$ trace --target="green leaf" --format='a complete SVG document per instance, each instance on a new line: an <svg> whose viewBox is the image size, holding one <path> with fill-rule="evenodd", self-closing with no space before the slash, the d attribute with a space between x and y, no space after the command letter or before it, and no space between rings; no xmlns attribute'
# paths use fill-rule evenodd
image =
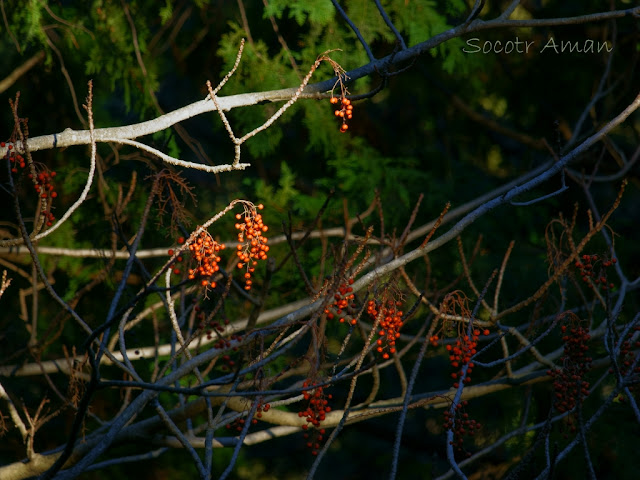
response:
<svg viewBox="0 0 640 480"><path fill-rule="evenodd" d="M166 2L165 6L161 8L159 12L159 17L160 15L162 25L164 25L170 20L173 15L173 6L171 2L171 0L166 0Z"/></svg>
<svg viewBox="0 0 640 480"><path fill-rule="evenodd" d="M281 0L270 1L264 12L264 18L271 16L278 18L282 18L285 9L288 9L288 17L293 19L301 26L308 20L310 24L322 25L326 25L332 21L335 13L335 9L329 1L323 0L297 0L293 1Z"/></svg>

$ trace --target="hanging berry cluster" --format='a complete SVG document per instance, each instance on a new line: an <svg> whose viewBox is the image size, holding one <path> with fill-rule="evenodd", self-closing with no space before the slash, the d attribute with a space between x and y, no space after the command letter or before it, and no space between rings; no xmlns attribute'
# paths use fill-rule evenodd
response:
<svg viewBox="0 0 640 480"><path fill-rule="evenodd" d="M599 274L595 274L595 269L596 263L599 259L598 255L586 255L586 254L581 257L582 262L579 260L575 262L575 267L577 268L582 280L590 286L600 287L605 290L614 288L614 284L607 280L606 269L617 263L617 259L606 260L601 263L602 268Z"/></svg>
<svg viewBox="0 0 640 480"><path fill-rule="evenodd" d="M465 436L474 436L476 431L480 429L483 426L478 422L476 420L470 419L468 413L463 409L468 405L468 401L464 400L457 404L453 410L453 414L450 410L445 410L443 427L447 430L453 430L454 436L454 440L450 444L459 451L463 451L463 442ZM467 453L467 457L471 454Z"/></svg>
<svg viewBox="0 0 640 480"><path fill-rule="evenodd" d="M193 280L199 277L202 286L207 287L216 288L216 282L210 279L219 269L219 263L221 259L217 254L226 247L224 244L218 244L205 229L198 236L188 247L192 254L193 259L197 262L197 268L188 270L188 279Z"/></svg>
<svg viewBox="0 0 640 480"><path fill-rule="evenodd" d="M344 323L346 319L350 324L355 325L357 320L346 313L349 308L355 308L353 289L351 286L354 282L353 278L350 278L347 282L340 285L338 291L334 296L334 301L324 311L330 321L331 320L338 316L340 323Z"/></svg>
<svg viewBox="0 0 640 480"><path fill-rule="evenodd" d="M308 403L306 409L297 413L300 418L306 417L306 424L302 424L302 429L305 430L304 437L306 441L306 447L311 450L312 455L317 455L322 441L324 441L325 429L319 428L321 422L325 420L327 414L332 410L328 405L328 400L333 399L331 394L325 395L323 386L316 386L316 383L310 380L303 381L303 394L304 398ZM311 426L313 430L309 430Z"/></svg>
<svg viewBox="0 0 640 480"><path fill-rule="evenodd" d="M592 358L588 356L590 335L588 326L585 326L572 314L570 325L561 325L562 339L564 346L564 351L560 361L563 368L547 370L547 374L553 378L554 400L554 405L557 411L561 413L567 412L575 408L576 404L589 395L590 384L584 378L591 368ZM573 432L575 427L571 426Z"/></svg>
<svg viewBox="0 0 640 480"><path fill-rule="evenodd" d="M377 346L376 350L381 354L383 359L388 359L390 355L396 353L396 339L400 337L399 331L403 324L402 318L403 312L398 308L402 306L402 301L388 300L380 310L375 301L370 300L367 305L367 313L374 319L381 315L378 334L380 338L377 341Z"/></svg>
<svg viewBox="0 0 640 480"><path fill-rule="evenodd" d="M7 152L5 156L11 164L11 173L18 173L18 167L23 169L27 166L24 157L20 154L16 153L14 149L12 144L8 144L8 145L4 142L0 142L0 147L7 147Z"/></svg>
<svg viewBox="0 0 640 480"><path fill-rule="evenodd" d="M52 201L58 196L53 183L57 172L44 170L35 175L29 172L28 177L34 184L34 188L38 195L43 201L45 206L42 211L45 218L45 222L47 226L52 226L56 218L51 211ZM8 144L5 142L0 142L0 147L7 147L7 152L5 156L9 161L11 165L11 173L18 173L18 168L23 169L27 168L27 163L24 157L15 151L12 144Z"/></svg>
<svg viewBox="0 0 640 480"><path fill-rule="evenodd" d="M227 317L221 322L211 319L207 321L207 315L200 306L196 305L194 307L195 320L197 321L198 331L204 333L209 341L213 340L214 335L221 335L225 330L224 326L229 325L230 321ZM213 348L226 349L230 349L232 341L241 341L242 337L236 334L232 334L228 339L221 337L215 342ZM222 359L225 365L230 369L236 364L228 355L224 355ZM238 352L238 347L234 346L231 350L234 352ZM197 303L198 299L194 298L194 303Z"/></svg>
<svg viewBox="0 0 640 480"><path fill-rule="evenodd" d="M350 100L343 95L340 100L336 97L331 97L329 102L333 105L339 105L334 112L335 116L342 119L342 124L339 130L343 133L347 131L349 127L346 120L351 120L353 115L353 106Z"/></svg>
<svg viewBox="0 0 640 480"><path fill-rule="evenodd" d="M252 203L243 201L244 213L236 215L236 219L244 221L235 224L235 228L239 230L237 238L239 243L236 253L240 260L237 264L238 269L246 269L244 274L245 282L245 290L250 290L252 283L251 278L258 260L266 260L269 249L266 237L262 234L269 229L263 222L261 214L257 213L257 209L263 209L263 205L254 206ZM207 231L203 230L188 246L193 258L197 265L188 270L188 280L199 280L202 286L206 288L215 288L217 283L211 279L220 270L219 263L221 259L219 252L225 249L225 245L215 241ZM173 273L178 275L182 272L176 264L173 268ZM178 244L184 244L186 238L178 237ZM175 259L178 264L183 262L183 257L179 256ZM168 253L172 257L176 251L169 248Z"/></svg>
<svg viewBox="0 0 640 480"><path fill-rule="evenodd" d="M640 348L640 341L638 340L633 341L633 337L636 332L640 332L640 325L637 325L629 331L620 346L619 363L618 363L620 374L624 377L633 374L640 375L640 367L636 361L636 357L638 354L632 350ZM640 384L636 382L629 386L629 389L633 396L638 396L640 393ZM620 395L619 400L624 402L624 397ZM614 373L613 368L609 368L609 373Z"/></svg>
<svg viewBox="0 0 640 480"><path fill-rule="evenodd" d="M449 354L449 359L452 365L457 371L452 373L451 377L455 380L463 377L463 369L465 365L467 366L466 375L464 378L464 383L471 383L471 374L475 365L471 361L472 356L478 353L476 349L478 340L482 332L478 329L474 329L471 336L465 334L456 339L455 345L448 345L445 347ZM455 382L452 387L459 388L459 382ZM485 329L482 333L489 336L489 330Z"/></svg>
<svg viewBox="0 0 640 480"><path fill-rule="evenodd" d="M252 285L251 278L258 260L266 260L269 249L266 237L262 235L269 229L263 222L262 215L256 211L261 210L265 207L261 204L255 206L249 202L243 203L245 208L243 213L235 215L237 220L241 220L244 218L243 222L236 223L235 228L239 230L237 238L239 243L237 247L237 255L240 261L236 264L238 269L245 269L244 277L245 279L245 290L250 290Z"/></svg>
<svg viewBox="0 0 640 480"><path fill-rule="evenodd" d="M181 271L178 265L174 265L172 268L172 273L176 275L180 275ZM185 243L185 238L181 236L177 239L177 243L181 245ZM176 259L177 264L178 263L182 263L183 261L183 257L179 255ZM173 249L169 249L168 252L167 252L169 256L173 256L175 252Z"/></svg>
<svg viewBox="0 0 640 480"><path fill-rule="evenodd" d="M268 412L270 408L270 404L268 403L263 404L260 402L257 407L255 416L251 420L251 424L254 425L258 423L258 419L262 418L263 412ZM246 418L237 418L233 423L225 425L228 430L234 430L238 432L242 431L246 422Z"/></svg>
<svg viewBox="0 0 640 480"><path fill-rule="evenodd" d="M52 200L58 196L57 192L56 192L53 184L53 180L56 176L56 171L42 171L35 176L34 188L41 198L45 200L45 204L48 205L48 209L43 209L42 213L45 217L46 225L51 227L56 218L51 211ZM33 176L31 173L27 176L33 180Z"/></svg>
<svg viewBox="0 0 640 480"><path fill-rule="evenodd" d="M242 336L237 334L231 334L228 338L222 337L217 340L213 345L213 349L229 349L231 346L233 341L239 342L242 340ZM223 360L227 367L231 367L235 366L235 362L227 355ZM207 339L210 340L212 339L212 332L207 332ZM231 347L231 351L236 352L238 351L238 346ZM223 371L226 367L223 365ZM217 328L218 332L221 331Z"/></svg>

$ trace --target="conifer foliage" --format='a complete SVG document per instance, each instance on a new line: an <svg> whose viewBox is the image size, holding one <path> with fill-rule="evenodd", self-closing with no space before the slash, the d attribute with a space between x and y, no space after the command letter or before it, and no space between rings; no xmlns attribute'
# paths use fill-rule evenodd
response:
<svg viewBox="0 0 640 480"><path fill-rule="evenodd" d="M628 2L588 2L341 0L237 2L92 0L87 2L0 2L2 12L0 93L4 102L0 134L0 478L334 478L635 478L636 439L640 421L640 252L638 248L639 76L637 44L640 8Z"/></svg>

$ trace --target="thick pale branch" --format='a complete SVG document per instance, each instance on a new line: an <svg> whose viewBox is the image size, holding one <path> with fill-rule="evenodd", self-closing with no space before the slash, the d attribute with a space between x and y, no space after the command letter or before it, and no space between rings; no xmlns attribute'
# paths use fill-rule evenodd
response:
<svg viewBox="0 0 640 480"><path fill-rule="evenodd" d="M525 20L508 20L498 19L487 21L475 19L469 26L461 25L450 29L423 42L345 73L350 82L387 69L391 66L401 64L416 57L449 40L469 33L496 28L523 27L532 27L581 24L636 15L640 15L640 6L634 8L568 18ZM181 108L149 121L127 126L99 129L95 130L95 142L106 142L115 139L133 139L151 134L168 128L175 124L204 113L213 111L217 108L209 97L203 100ZM236 108L267 102L289 101L296 94L298 87L262 92L255 92L216 98L221 110L226 111ZM31 152L47 149L90 144L89 130L76 131L66 128L62 133L29 138L27 142ZM335 79L331 79L306 86L299 96L303 98L324 98L323 92L329 92L335 85ZM0 157L5 155L7 147L0 147ZM17 144L16 149L22 153L22 145Z"/></svg>

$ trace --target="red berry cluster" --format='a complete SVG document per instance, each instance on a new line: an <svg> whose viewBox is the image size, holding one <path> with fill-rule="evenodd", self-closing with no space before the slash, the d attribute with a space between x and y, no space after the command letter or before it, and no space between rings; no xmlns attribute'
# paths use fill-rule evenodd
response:
<svg viewBox="0 0 640 480"><path fill-rule="evenodd" d="M220 336L225 330L224 325L228 325L231 322L226 317L223 322L212 320L207 321L207 313L198 305L194 305L195 318L197 322L198 333L205 333L207 341L212 341L215 334L219 337L214 343L213 348L218 349L230 349L232 353L239 350L238 346L231 347L232 341L241 341L243 336L236 334L232 334L228 339ZM222 370L231 370L235 365L235 361L228 355L221 356L223 363ZM194 297L193 304L197 303L198 299Z"/></svg>
<svg viewBox="0 0 640 480"><path fill-rule="evenodd" d="M449 353L449 357L452 367L456 368L457 372L452 373L451 376L454 380L462 377L463 366L467 365L466 375L464 379L464 383L471 383L471 375L474 365L471 361L472 356L478 353L476 349L478 340L481 333L485 335L489 335L490 331L486 329L482 332L478 329L474 329L471 336L465 334L457 339L454 345L447 345L446 348ZM455 382L452 387L459 388L459 382Z"/></svg>
<svg viewBox="0 0 640 480"><path fill-rule="evenodd" d="M188 245L193 257L197 263L197 268L188 270L188 279L193 280L197 277L201 277L201 286L215 288L217 283L210 279L219 269L219 263L221 259L217 254L226 247L224 244L218 244L205 229L199 235L194 242Z"/></svg>
<svg viewBox="0 0 640 480"><path fill-rule="evenodd" d="M354 282L353 278L349 278L347 282L340 285L338 291L334 296L334 302L325 309L324 312L329 320L335 319L336 314L339 318L339 322L344 324L345 318L353 325L357 324L356 319L345 313L349 307L355 308L353 289L351 286Z"/></svg>
<svg viewBox="0 0 640 480"><path fill-rule="evenodd" d="M621 360L620 369L622 375L625 376L629 373L629 368L633 365L636 355L632 350L632 346L631 337L634 331L640 331L640 326L636 326L629 334L626 340L622 342L620 349L620 356ZM640 348L640 341L636 340L633 344L635 348ZM640 366L636 366L633 373L640 373Z"/></svg>
<svg viewBox="0 0 640 480"><path fill-rule="evenodd" d="M56 218L51 211L51 201L58 196L54 186L53 181L56 176L56 171L49 172L45 170L36 174L35 179L32 173L28 173L28 178L33 181L35 190L38 194L40 198L48 200L49 209L43 209L42 213L45 217L46 226L52 226ZM25 158L14 150L12 144L7 144L4 142L0 142L0 147L7 147L6 157L11 164L11 173L18 173L18 168L25 169L27 165Z"/></svg>
<svg viewBox="0 0 640 480"><path fill-rule="evenodd" d="M581 257L582 262L579 260L575 262L575 266L578 270L583 281L591 286L601 286L602 290L613 289L615 284L608 282L605 269L610 267L618 261L615 257L610 260L606 260L601 263L602 268L599 274L595 274L595 265L599 258L598 255L586 255L586 254Z"/></svg>
<svg viewBox="0 0 640 480"><path fill-rule="evenodd" d="M251 424L254 425L258 423L258 419L262 418L262 412L268 412L270 408L269 402L264 404L260 403L257 407L255 417L251 419ZM243 418L237 418L233 423L225 425L228 430L235 430L239 432L243 430L246 420Z"/></svg>
<svg viewBox="0 0 640 480"><path fill-rule="evenodd" d="M473 437L476 431L482 427L481 423L469 418L469 414L463 409L468 405L468 401L464 400L457 404L452 414L449 410L445 410L443 427L447 430L453 430L454 436L454 440L450 444L454 446L457 450L462 451L463 447L464 436L467 435Z"/></svg>
<svg viewBox="0 0 640 480"><path fill-rule="evenodd" d="M208 340L212 339L214 333L220 334L224 332L224 327L220 322L213 320L206 321L206 314L199 305L194 306L195 317L198 322L198 328L199 332L205 332ZM230 322L228 318L225 318L223 322L224 325L228 325ZM228 344L224 344L219 348L224 348L230 346L230 340ZM241 336L232 336L231 339L236 339L240 340ZM194 298L194 303L196 303L198 299ZM234 351L237 351L237 347L234 347Z"/></svg>
<svg viewBox="0 0 640 480"><path fill-rule="evenodd" d="M12 144L7 145L5 142L0 142L0 147L7 147L7 151L6 156L12 165L11 170L12 173L18 173L18 167L23 169L26 167L26 163L24 157L16 152L13 148Z"/></svg>
<svg viewBox="0 0 640 480"><path fill-rule="evenodd" d="M620 360L619 367L621 375L625 377L630 374L630 373L640 374L640 366L636 365L632 372L630 370L634 363L635 362L637 353L632 350L633 348L640 349L640 340L633 341L632 336L633 338L634 333L640 331L640 326L635 326L627 335L627 336L620 346ZM640 394L640 384L635 383L629 387L633 395L637 395ZM613 367L608 371L613 374ZM622 396L620 400L625 399Z"/></svg>
<svg viewBox="0 0 640 480"><path fill-rule="evenodd" d="M306 432L302 435L305 440L305 446L311 450L311 455L317 455L321 445L325 438L326 430L323 428L312 431L312 433Z"/></svg>
<svg viewBox="0 0 640 480"><path fill-rule="evenodd" d="M176 275L180 275L181 271L177 265L175 265L172 270L172 272ZM185 238L181 236L177 239L177 243L181 245L185 243ZM183 261L183 257L179 255L176 259L177 263L182 263ZM173 249L169 249L168 252L167 252L169 256L173 256L175 252L174 251Z"/></svg>
<svg viewBox="0 0 640 480"><path fill-rule="evenodd" d="M58 196L53 184L53 180L56 176L56 171L42 171L36 175L34 188L41 198L49 200L48 205L51 206L51 201ZM43 210L42 213L46 218L46 225L51 226L55 220L55 217L49 207L49 210ZM33 175L29 173L28 177L33 180ZM24 168L22 162L20 167Z"/></svg>
<svg viewBox="0 0 640 480"><path fill-rule="evenodd" d="M317 455L320 444L324 439L325 430L318 428L321 422L325 420L326 414L332 410L328 405L328 400L333 399L331 394L325 395L323 386L318 386L310 380L303 381L303 394L304 398L308 403L307 408L303 411L297 413L300 418L305 417L307 423L302 425L302 429L306 431L304 436L307 448L310 448L313 455ZM309 432L309 426L315 427L312 432Z"/></svg>
<svg viewBox="0 0 640 480"><path fill-rule="evenodd" d="M214 343L213 348L218 349L228 349L231 345L231 341L238 341L238 342L242 340L242 335L233 334L228 338L220 338ZM207 341L212 339L213 332L209 331L207 333ZM238 347L236 345L231 349L234 351L238 351ZM216 328L217 332L221 332L221 328ZM228 366L234 366L233 362L232 364ZM226 361L228 359L222 359Z"/></svg>
<svg viewBox="0 0 640 480"><path fill-rule="evenodd" d="M383 359L388 359L390 355L396 353L395 343L396 339L400 337L399 331L403 324L402 318L403 312L398 308L402 306L402 301L387 300L386 306L382 306L380 311L375 301L369 300L367 307L367 312L374 320L380 313L381 315L378 334L380 338L377 341L377 351L382 354Z"/></svg>
<svg viewBox="0 0 640 480"><path fill-rule="evenodd" d="M561 328L564 351L561 358L562 368L548 370L547 374L554 379L553 385L555 398L554 405L558 412L563 413L571 410L585 397L589 395L590 384L584 378L591 368L592 358L588 356L588 343L590 339L589 328L580 324L579 321L574 321L572 325L562 325Z"/></svg>
<svg viewBox="0 0 640 480"><path fill-rule="evenodd" d="M340 102L340 107L336 109L334 113L336 117L342 118L342 124L339 130L344 133L348 130L347 120L352 119L353 106L350 100L343 95L340 101L337 97L331 97L330 102L331 104L336 105Z"/></svg>
<svg viewBox="0 0 640 480"><path fill-rule="evenodd" d="M237 214L235 219L240 220L244 217L244 221L235 224L235 228L239 230L238 237L237 255L240 260L237 265L238 269L247 268L244 274L245 282L245 290L250 290L252 285L251 278L257 264L257 260L266 260L269 247L267 244L267 238L261 234L267 232L268 228L263 222L262 215L257 212L256 208L261 210L265 207L261 204L256 206L246 203L244 214Z"/></svg>
<svg viewBox="0 0 640 480"><path fill-rule="evenodd" d="M234 346L226 353L219 358L222 362L221 366L221 370L226 372L228 371L232 371L236 365L236 361L232 357L233 353L239 350L238 346ZM242 340L242 335L233 334L228 337L230 338L219 337L213 345L213 349L230 349L232 340L238 342ZM220 334L224 329L220 326L218 322L209 322L209 327L215 330L216 334ZM211 341L213 337L214 333L212 330L207 330L206 335L207 340ZM225 323L229 323L226 320Z"/></svg>

